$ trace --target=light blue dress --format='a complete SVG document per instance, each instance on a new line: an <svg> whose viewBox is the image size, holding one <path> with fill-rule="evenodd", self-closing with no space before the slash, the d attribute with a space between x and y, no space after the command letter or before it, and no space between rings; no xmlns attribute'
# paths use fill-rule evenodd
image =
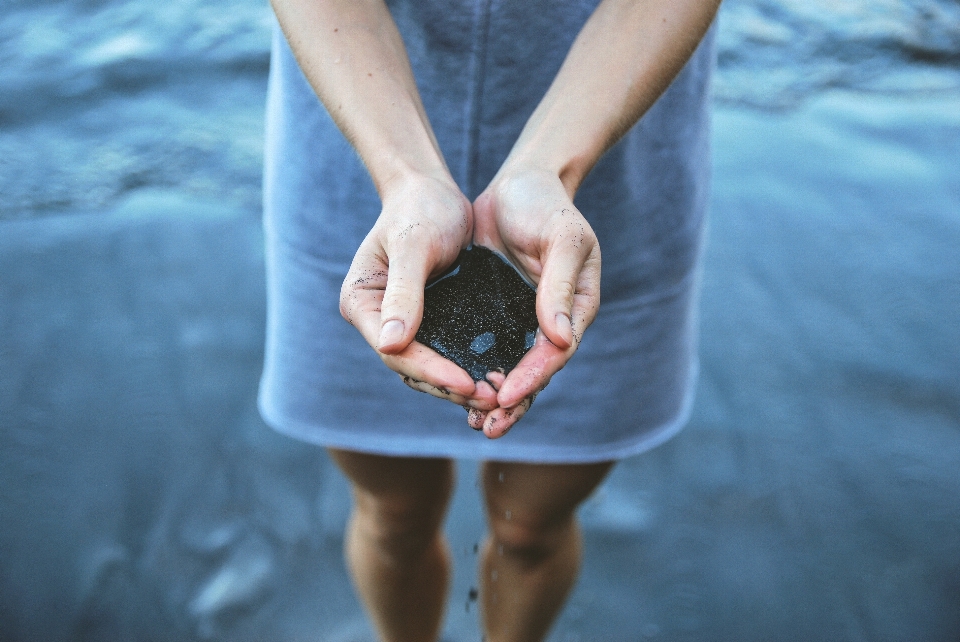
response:
<svg viewBox="0 0 960 642"><path fill-rule="evenodd" d="M713 58L712 29L685 68L639 123L600 161L577 194L576 203L598 234L603 258L601 309L575 356L539 396L531 409L506 437L492 441L467 427L464 409L407 388L338 312L339 290L354 253L380 212L380 203L367 172L308 85L278 29L274 40L267 113L264 210L268 289L267 349L258 405L265 420L278 431L319 445L388 455L429 456L533 462L591 462L623 458L650 449L676 434L688 419L697 375L696 347L698 270L708 196L709 158L708 84ZM396 0L389 5L405 42L426 109L453 176L469 199L478 195L493 176L559 68L575 36L596 5L595 1L521 0Z"/></svg>

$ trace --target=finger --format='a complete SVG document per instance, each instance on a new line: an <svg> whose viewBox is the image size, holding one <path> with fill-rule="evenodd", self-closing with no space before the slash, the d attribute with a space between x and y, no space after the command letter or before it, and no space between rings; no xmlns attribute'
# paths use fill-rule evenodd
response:
<svg viewBox="0 0 960 642"><path fill-rule="evenodd" d="M467 398L461 395L455 393L446 388L438 387L423 381L418 380L408 375L403 375L398 373L398 375L405 384L412 389L432 395L441 398L447 399L460 405L466 404Z"/></svg>
<svg viewBox="0 0 960 642"><path fill-rule="evenodd" d="M487 373L485 380L497 393L499 390L506 378L504 373L497 371L492 371Z"/></svg>
<svg viewBox="0 0 960 642"><path fill-rule="evenodd" d="M523 416L533 403L533 396L524 399L516 406L512 408L498 408L488 413L482 427L484 435L490 439L496 439L501 437L507 433Z"/></svg>
<svg viewBox="0 0 960 642"><path fill-rule="evenodd" d="M542 390L549 382L551 377L565 365L574 351L570 350L561 350L539 331L534 346L527 352L516 367L510 372L501 386L497 395L497 402L501 408L512 408L520 404L522 400Z"/></svg>
<svg viewBox="0 0 960 642"><path fill-rule="evenodd" d="M398 354L413 340L422 318L423 299L426 280L430 270L425 253L417 250L408 244L398 244L389 258L389 267L380 312L380 325L377 342L377 350L385 354Z"/></svg>
<svg viewBox="0 0 960 642"><path fill-rule="evenodd" d="M379 332L380 310L384 292L387 282L387 267L385 259L376 249L376 244L369 235L362 243L353 260L341 287L340 300L340 312L344 319L356 327L367 342L375 348Z"/></svg>
<svg viewBox="0 0 960 642"><path fill-rule="evenodd" d="M497 407L497 396L498 390L492 386L489 382L482 380L475 384L475 391L473 397L478 403L473 404L473 407L485 410L490 410Z"/></svg>
<svg viewBox="0 0 960 642"><path fill-rule="evenodd" d="M590 287L594 278L599 286L599 252L593 232L586 220L575 210L565 208L556 215L558 221L554 225L560 227L549 247L543 262L543 268L538 286L537 305L538 322L546 335L558 348L564 350L574 345L573 321L572 321L575 296L581 286Z"/></svg>
<svg viewBox="0 0 960 642"><path fill-rule="evenodd" d="M599 245L595 245L583 268L580 273L574 295L571 318L571 329L574 350L578 347L584 332L595 319L599 310L600 300L600 283L601 265Z"/></svg>
<svg viewBox="0 0 960 642"><path fill-rule="evenodd" d="M488 386L479 390L470 375L464 370L426 346L415 341L408 344L404 350L396 355L380 355L385 364L403 377L408 377L413 381L425 384L423 388L416 389L433 394L426 386L439 392L436 396L457 401L461 405L477 406L489 409L497 406L495 392Z"/></svg>
<svg viewBox="0 0 960 642"><path fill-rule="evenodd" d="M448 388L435 386L427 382L419 380L407 375L399 374L400 378L406 385L415 390L426 393L438 398L447 400L470 410L476 410L484 413L496 407L495 394L486 395L484 399L479 399L465 396L457 393Z"/></svg>
<svg viewBox="0 0 960 642"><path fill-rule="evenodd" d="M479 431L483 429L484 423L489 412L467 407L468 415L468 425L475 430Z"/></svg>

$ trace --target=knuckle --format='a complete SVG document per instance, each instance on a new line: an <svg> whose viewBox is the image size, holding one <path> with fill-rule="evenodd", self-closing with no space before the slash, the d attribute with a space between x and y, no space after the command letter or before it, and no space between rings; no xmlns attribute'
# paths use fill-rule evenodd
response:
<svg viewBox="0 0 960 642"><path fill-rule="evenodd" d="M388 317L406 319L412 316L418 305L419 300L415 293L408 289L388 291L385 294L381 305L382 315L383 319Z"/></svg>
<svg viewBox="0 0 960 642"><path fill-rule="evenodd" d="M568 305L573 300L576 289L574 283L564 280L557 283L554 288L554 291L557 302L561 302Z"/></svg>

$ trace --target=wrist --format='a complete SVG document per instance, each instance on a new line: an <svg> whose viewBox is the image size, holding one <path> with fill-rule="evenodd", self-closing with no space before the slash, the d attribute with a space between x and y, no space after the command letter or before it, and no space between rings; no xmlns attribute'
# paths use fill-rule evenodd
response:
<svg viewBox="0 0 960 642"><path fill-rule="evenodd" d="M506 185L518 179L535 178L540 181L545 180L559 181L570 200L573 199L586 173L581 169L582 165L576 162L561 162L555 159L541 158L519 154L515 156L511 153L510 157L503 164L491 184L496 185Z"/></svg>
<svg viewBox="0 0 960 642"><path fill-rule="evenodd" d="M427 186L459 190L448 169L441 159L438 163L420 163L414 164L403 162L392 163L388 168L375 176L371 173L377 190L382 202L386 202L397 194L408 193L412 189L420 189Z"/></svg>
<svg viewBox="0 0 960 642"><path fill-rule="evenodd" d="M587 152L580 152L564 148L561 142L553 140L532 140L524 141L522 136L505 161L497 177L516 176L526 174L548 174L560 180L571 201L596 160L593 155Z"/></svg>

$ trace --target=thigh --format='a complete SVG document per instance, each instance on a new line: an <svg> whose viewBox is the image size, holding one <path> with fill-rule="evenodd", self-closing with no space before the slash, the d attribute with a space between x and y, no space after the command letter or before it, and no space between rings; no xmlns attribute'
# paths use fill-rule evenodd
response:
<svg viewBox="0 0 960 642"><path fill-rule="evenodd" d="M579 505L598 486L613 467L614 461L591 464L532 464L493 462L484 462L482 476L488 514L492 523L512 522L518 526L538 530L543 530L566 523Z"/></svg>
<svg viewBox="0 0 960 642"><path fill-rule="evenodd" d="M453 463L450 459L428 458L394 457L332 449L328 449L330 456L350 481L357 507L361 510L372 509L381 513L390 513L399 518L408 517L434 517L433 521L442 516L453 488Z"/></svg>

